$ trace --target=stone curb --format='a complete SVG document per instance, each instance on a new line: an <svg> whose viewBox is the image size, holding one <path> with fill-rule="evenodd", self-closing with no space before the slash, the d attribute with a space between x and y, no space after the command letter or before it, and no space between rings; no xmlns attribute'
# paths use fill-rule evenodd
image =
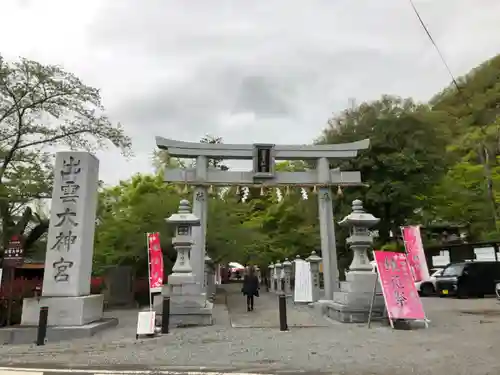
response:
<svg viewBox="0 0 500 375"><path fill-rule="evenodd" d="M0 367L0 375L57 375L66 373L76 375L112 375L116 374L127 375L224 375L228 374L233 375L272 375L270 374L263 373L227 372L201 371L183 371L153 370L155 369L147 370L109 370L87 369L68 369L28 368Z"/></svg>

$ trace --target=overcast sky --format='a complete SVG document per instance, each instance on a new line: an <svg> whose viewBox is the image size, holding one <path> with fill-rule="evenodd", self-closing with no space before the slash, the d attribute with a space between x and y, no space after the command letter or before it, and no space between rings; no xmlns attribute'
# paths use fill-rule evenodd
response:
<svg viewBox="0 0 500 375"><path fill-rule="evenodd" d="M105 106L113 120L121 122L133 140L135 157L129 162L113 151L100 153L102 179L109 183L128 178L134 172L151 170L151 154L155 147L154 137L158 135L182 140L197 141L206 133L222 136L226 143L308 143L318 136L330 115L346 107L351 97L359 101L376 99L385 92L425 100L449 83L449 76L406 0L95 0L2 0L2 20L0 24L0 52L7 58L26 57L50 64L59 64L81 77L86 83L101 89ZM416 4L455 74L459 76L500 51L500 0L415 0Z"/></svg>

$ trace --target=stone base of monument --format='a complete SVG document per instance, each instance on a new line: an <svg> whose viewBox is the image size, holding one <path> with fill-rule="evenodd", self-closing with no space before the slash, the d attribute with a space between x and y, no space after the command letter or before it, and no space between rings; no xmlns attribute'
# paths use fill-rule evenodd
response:
<svg viewBox="0 0 500 375"><path fill-rule="evenodd" d="M54 297L24 298L23 303L21 321L21 325L2 329L0 332L0 343L19 344L26 344L33 343L36 339L36 334L39 318L40 307L48 306L48 317L47 340L52 342L79 338L89 337L105 329L118 325L118 320L114 318L103 319L103 295L88 295L90 296L70 297Z"/></svg>
<svg viewBox="0 0 500 375"><path fill-rule="evenodd" d="M103 305L104 297L101 293L95 295L73 297L49 297L43 296L39 298L24 298L23 303L21 321L21 326L38 325L40 307L48 306L48 326L80 326L100 320L103 316Z"/></svg>
<svg viewBox="0 0 500 375"><path fill-rule="evenodd" d="M57 326L47 327L46 341L50 343L90 337L106 329L118 326L118 319L114 318L104 318L98 321L80 326ZM31 344L35 343L37 335L37 326L14 326L6 328L0 328L0 345L12 345Z"/></svg>
<svg viewBox="0 0 500 375"><path fill-rule="evenodd" d="M380 285L376 280L377 276L375 273L362 271L360 272L352 271L347 274L346 281L341 283L341 291L334 293L334 301L320 301L323 313L333 320L345 323L364 323L368 321L371 301L373 297L373 290L376 282L377 282L372 312L372 320L381 320L384 316L385 304Z"/></svg>
<svg viewBox="0 0 500 375"><path fill-rule="evenodd" d="M204 326L213 325L213 303L207 300L206 294L198 292L199 288L198 284L190 278L185 276L176 278L174 275L169 275L169 284L163 287L161 299L158 298L153 301L153 307L157 315L162 315L163 311L162 301L164 296L170 296L170 326L175 327Z"/></svg>

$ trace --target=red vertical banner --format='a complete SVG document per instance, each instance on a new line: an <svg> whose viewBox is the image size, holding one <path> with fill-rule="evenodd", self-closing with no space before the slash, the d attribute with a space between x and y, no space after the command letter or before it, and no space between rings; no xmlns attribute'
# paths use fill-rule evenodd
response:
<svg viewBox="0 0 500 375"><path fill-rule="evenodd" d="M379 251L374 251L374 258L377 264L377 269L389 318L391 321L395 319L421 320L425 320L425 313L411 274L406 255L402 253Z"/></svg>
<svg viewBox="0 0 500 375"><path fill-rule="evenodd" d="M148 246L149 268L149 283L150 293L161 292L162 287L164 278L163 271L164 273L163 261L163 257L160 242L159 233L148 233L147 237L148 239Z"/></svg>
<svg viewBox="0 0 500 375"><path fill-rule="evenodd" d="M407 255L408 263L412 272L415 282L417 282L429 279L430 276L427 264L419 226L402 227L402 234Z"/></svg>

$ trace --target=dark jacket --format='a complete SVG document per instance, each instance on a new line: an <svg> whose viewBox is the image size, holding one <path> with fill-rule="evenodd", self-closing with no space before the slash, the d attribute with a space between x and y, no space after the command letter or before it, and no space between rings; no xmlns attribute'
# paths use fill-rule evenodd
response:
<svg viewBox="0 0 500 375"><path fill-rule="evenodd" d="M259 280L257 276L255 275L245 275L243 282L242 292L244 295L251 296L258 296L259 284Z"/></svg>

